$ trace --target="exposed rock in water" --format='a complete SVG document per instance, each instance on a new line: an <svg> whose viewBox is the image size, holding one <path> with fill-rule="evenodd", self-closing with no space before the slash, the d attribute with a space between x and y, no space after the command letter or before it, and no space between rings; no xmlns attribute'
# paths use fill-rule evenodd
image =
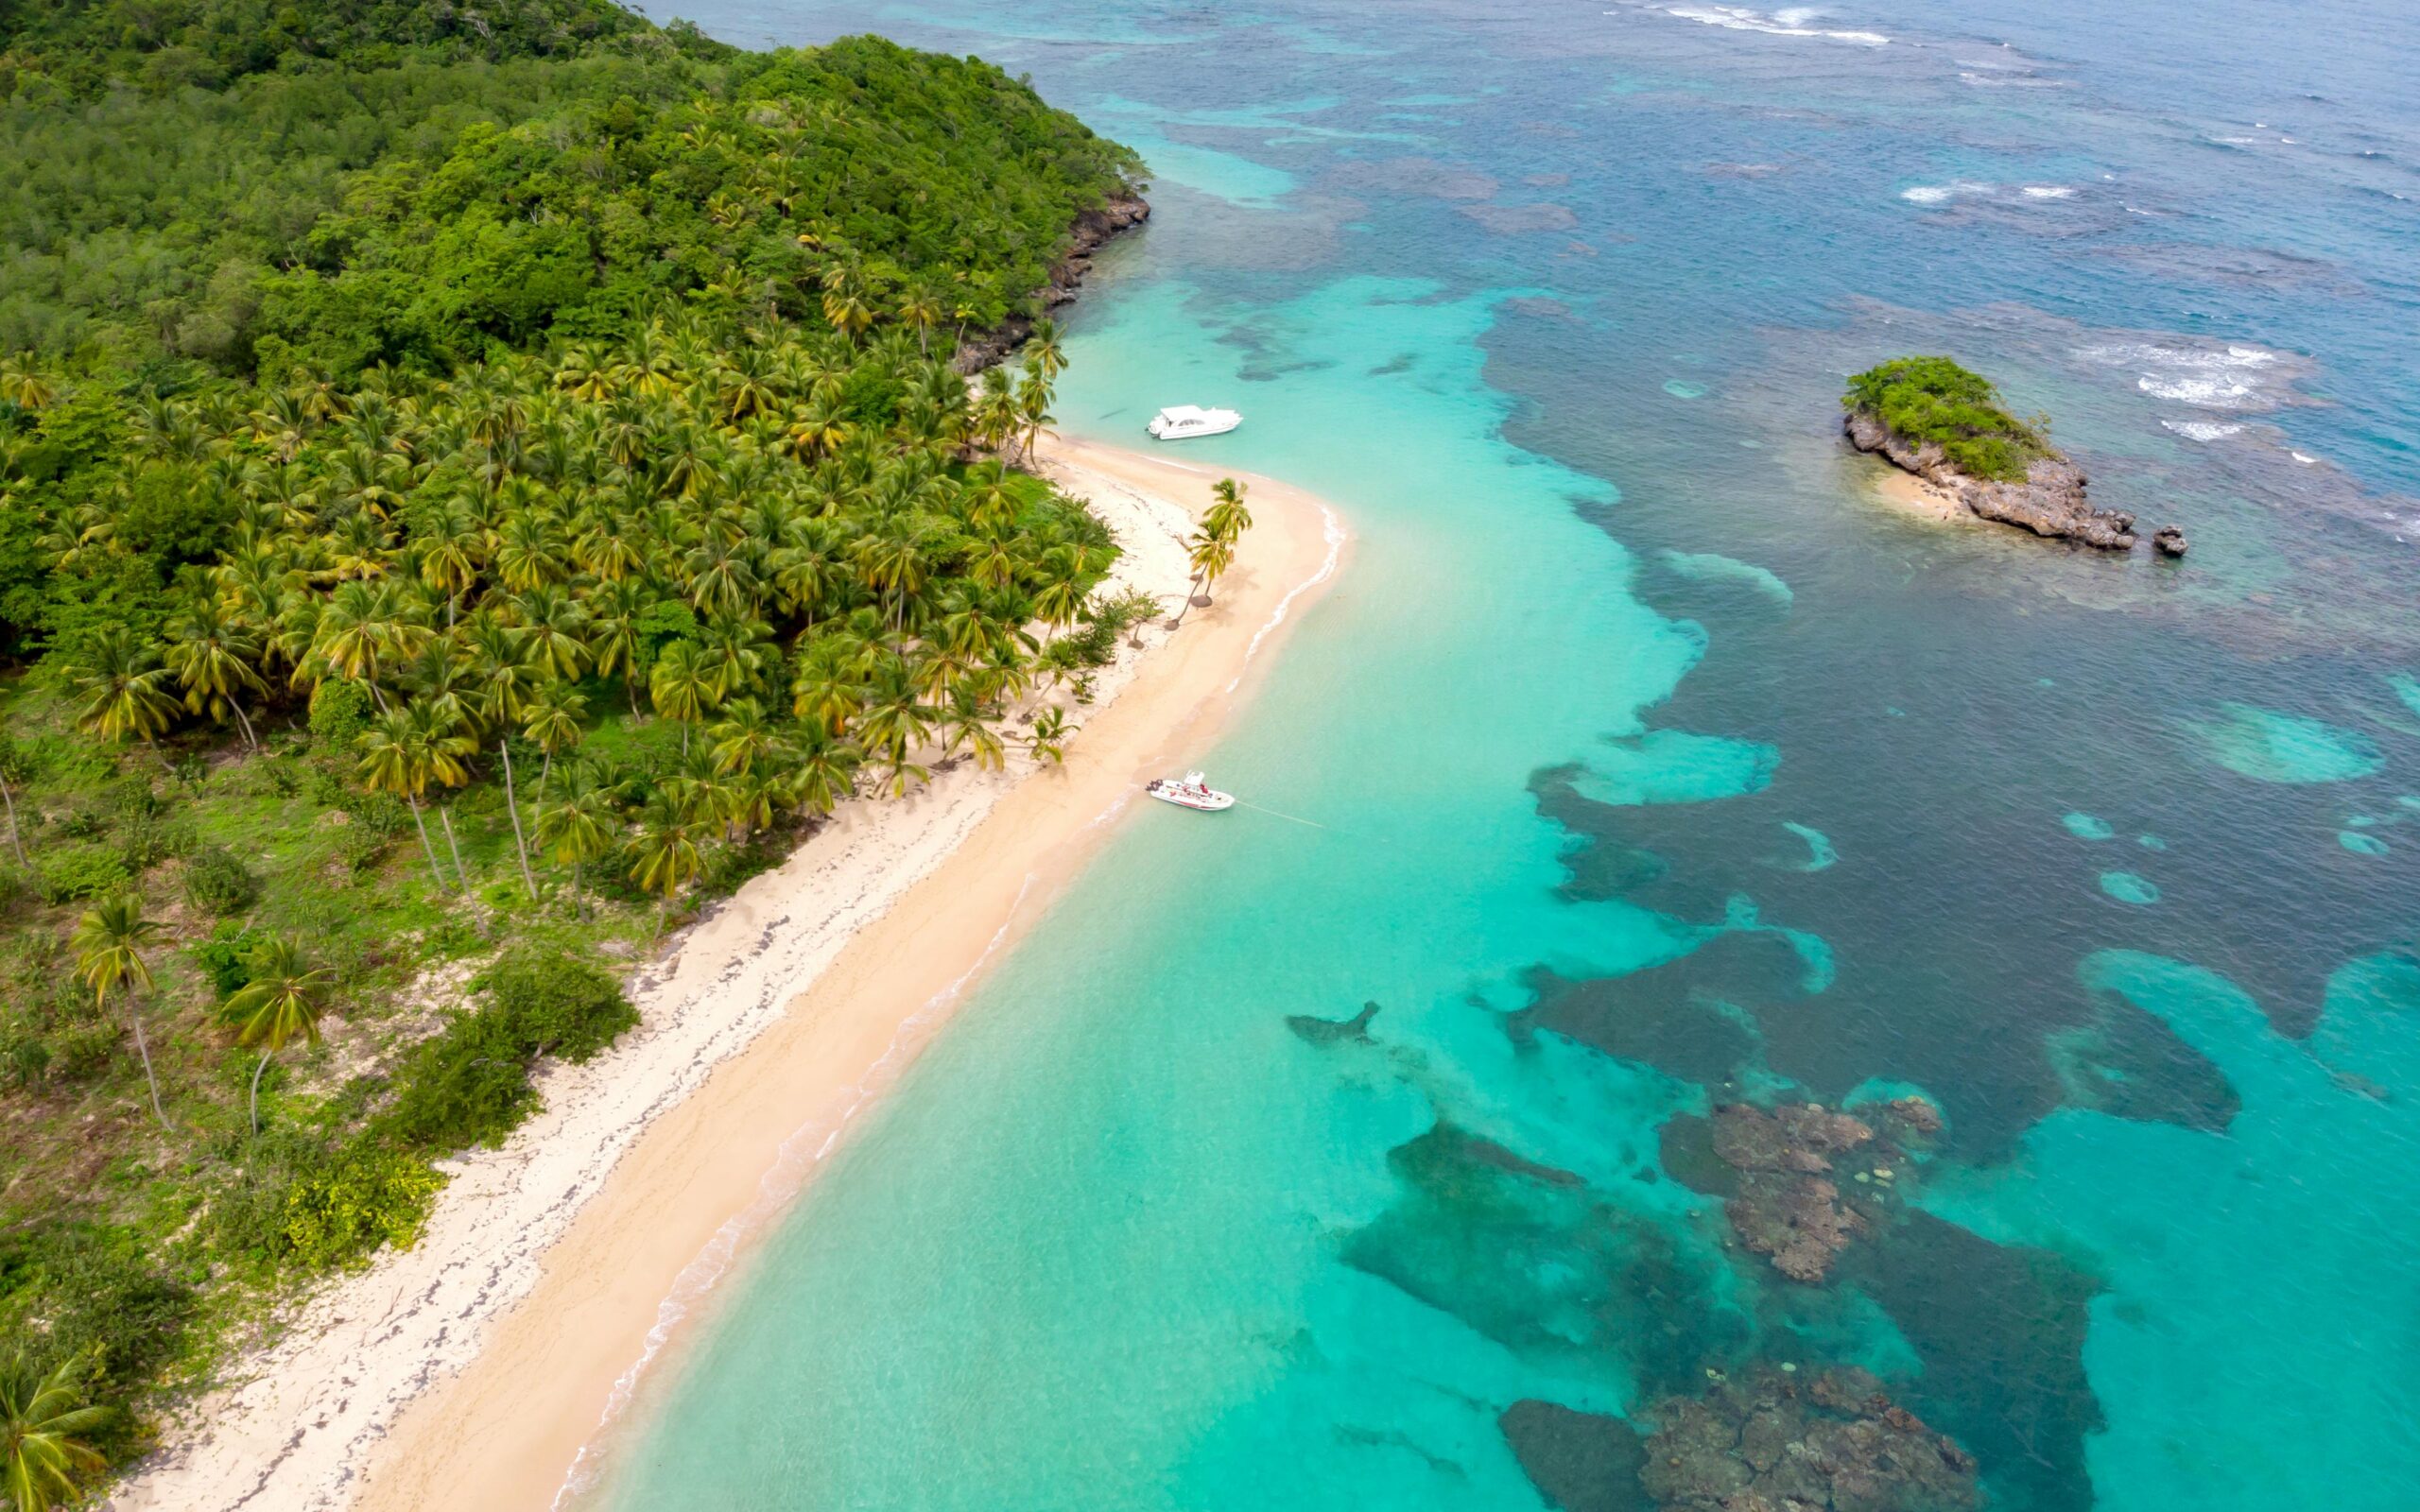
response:
<svg viewBox="0 0 2420 1512"><path fill-rule="evenodd" d="M1656 1504L1669 1512L1965 1512L1980 1504L1975 1460L1961 1446L1886 1397L1877 1380L1860 1369L1829 1370L1803 1387L1793 1377L1763 1368L1742 1382L1720 1381L1703 1398L1668 1398L1652 1409L1659 1425L1648 1439L1640 1484Z"/></svg>
<svg viewBox="0 0 2420 1512"><path fill-rule="evenodd" d="M1949 492L1979 517L2022 527L2045 538L2065 539L2105 549L2126 551L2135 543L2134 515L2096 508L2085 500L2085 474L2065 457L2042 456L2031 461L2025 482L2012 483L1970 476L1953 465L1938 444L1911 445L1871 413L1852 409L1843 420L1846 437L1858 450L1883 456L1893 464Z"/></svg>
<svg viewBox="0 0 2420 1512"><path fill-rule="evenodd" d="M1374 1001L1366 1001L1361 1010L1348 1021L1332 1021L1309 1015L1288 1015L1286 1021L1290 1030L1306 1042L1322 1045L1350 1040L1362 1043L1371 1042L1370 1025L1381 1005Z"/></svg>
<svg viewBox="0 0 2420 1512"><path fill-rule="evenodd" d="M2152 543L2156 551L2167 558L2182 558L2189 547L2186 535L2178 526L2169 525L2161 527L2152 535Z"/></svg>
<svg viewBox="0 0 2420 1512"><path fill-rule="evenodd" d="M1092 255L1115 237L1147 221L1151 208L1140 195L1128 194L1079 214L1072 228L1068 248L1052 269L1048 283L1035 294L1046 308L1054 309L1073 301L1082 281L1090 271ZM994 366L1023 345L1032 333L1032 318L1021 314L1013 315L991 331L964 335L953 362L959 373L972 374Z"/></svg>
<svg viewBox="0 0 2420 1512"><path fill-rule="evenodd" d="M1923 1098L1908 1097L1868 1110L1888 1136L1877 1143L1876 1124L1811 1103L1786 1105L1770 1113L1747 1104L1728 1104L1715 1110L1712 1136L1714 1155L1738 1175L1736 1191L1724 1202L1724 1215L1742 1245L1769 1257L1785 1277L1808 1284L1825 1280L1834 1258L1881 1215L1880 1194L1893 1189L1906 1148L1928 1143L1941 1128L1939 1114ZM1853 1200L1836 1184L1834 1160L1853 1152L1873 1160L1871 1168L1854 1173L1862 1192Z"/></svg>

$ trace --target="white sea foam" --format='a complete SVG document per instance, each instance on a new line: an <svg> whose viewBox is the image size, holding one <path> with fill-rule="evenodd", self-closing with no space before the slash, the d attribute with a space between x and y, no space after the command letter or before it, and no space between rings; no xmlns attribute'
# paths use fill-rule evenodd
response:
<svg viewBox="0 0 2420 1512"><path fill-rule="evenodd" d="M1727 29L1756 32L1770 35L1821 39L1876 47L1890 44L1890 36L1869 30L1829 29L1807 25L1826 12L1815 8L1792 8L1767 13L1727 5L1684 5L1665 8L1668 15Z"/></svg>
<svg viewBox="0 0 2420 1512"><path fill-rule="evenodd" d="M2086 349L2078 354L2087 360L2137 370L2136 387L2152 397L2209 409L2231 410L2268 408L2274 403L2261 384L2259 375L2281 361L2279 353L2239 345L2219 350L2166 347L2152 343L2125 343Z"/></svg>
<svg viewBox="0 0 2420 1512"><path fill-rule="evenodd" d="M2021 191L2026 198L2043 200L2059 200L2072 198L2077 191L2072 187L2062 185L2025 185Z"/></svg>
<svg viewBox="0 0 2420 1512"><path fill-rule="evenodd" d="M1991 183L1968 180L1956 180L1947 184L1912 186L1900 192L1900 198L1920 205L1936 205L1949 202L1960 198L1992 196L1996 188Z"/></svg>
<svg viewBox="0 0 2420 1512"><path fill-rule="evenodd" d="M2171 432L2199 442L2212 442L2238 433L2244 428L2241 424L2197 421L2183 421L2164 420L2160 422Z"/></svg>

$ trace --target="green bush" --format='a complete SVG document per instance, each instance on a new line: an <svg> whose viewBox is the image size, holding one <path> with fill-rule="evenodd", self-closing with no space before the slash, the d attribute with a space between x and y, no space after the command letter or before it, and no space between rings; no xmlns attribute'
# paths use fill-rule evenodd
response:
<svg viewBox="0 0 2420 1512"><path fill-rule="evenodd" d="M2022 481L2033 457L2053 455L2039 428L2015 419L2001 406L1993 384L1945 356L1912 356L1893 359L1852 377L1842 402L1849 409L1876 416L1896 436L1915 445L1938 444L1954 466L1971 476L2012 482Z"/></svg>
<svg viewBox="0 0 2420 1512"><path fill-rule="evenodd" d="M308 726L316 747L325 753L349 754L354 739L365 730L374 710L372 696L364 683L343 679L328 679L319 683L312 694L308 714Z"/></svg>
<svg viewBox="0 0 2420 1512"><path fill-rule="evenodd" d="M78 1223L48 1223L0 1233L0 1335L40 1335L56 1355L88 1355L96 1361L102 1383L114 1389L144 1381L177 1354L196 1306L193 1290L147 1260L141 1237L132 1231Z"/></svg>
<svg viewBox="0 0 2420 1512"><path fill-rule="evenodd" d="M57 1032L49 1040L52 1053L49 1071L61 1081L76 1082L94 1078L110 1066L115 1057L121 1032L113 1022L95 1021L70 1026Z"/></svg>
<svg viewBox="0 0 2420 1512"><path fill-rule="evenodd" d="M443 1177L411 1153L363 1143L346 1151L326 1168L298 1176L285 1193L281 1233L283 1252L306 1268L318 1270L357 1263L386 1244L407 1249L416 1240L431 1201Z"/></svg>
<svg viewBox="0 0 2420 1512"><path fill-rule="evenodd" d="M193 947L191 952L197 963L210 979L218 997L224 1000L251 982L250 954L262 938L257 932L222 921L209 937Z"/></svg>
<svg viewBox="0 0 2420 1512"><path fill-rule="evenodd" d="M527 1057L501 1015L492 1010L457 1017L445 1030L416 1047L398 1074L399 1095L380 1122L382 1128L406 1146L443 1154L473 1145L495 1146L538 1107L538 1095L529 1079Z"/></svg>
<svg viewBox="0 0 2420 1512"><path fill-rule="evenodd" d="M586 1061L639 1019L613 976L595 966L556 952L528 948L510 953L486 975L495 1009L505 1015L512 1035L530 1056L552 1054L578 1064Z"/></svg>
<svg viewBox="0 0 2420 1512"><path fill-rule="evenodd" d="M260 883L236 856L223 847L212 846L196 851L187 859L182 875L185 897L198 908L221 917L238 913L249 907L259 895Z"/></svg>
<svg viewBox="0 0 2420 1512"><path fill-rule="evenodd" d="M51 904L99 899L126 891L131 879L123 855L117 849L103 845L85 845L62 849L43 859L40 868L39 888L44 902Z"/></svg>

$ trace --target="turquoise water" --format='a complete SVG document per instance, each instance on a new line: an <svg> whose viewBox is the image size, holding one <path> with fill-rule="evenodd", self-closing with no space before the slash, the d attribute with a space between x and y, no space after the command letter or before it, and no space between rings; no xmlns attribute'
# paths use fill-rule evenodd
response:
<svg viewBox="0 0 2420 1512"><path fill-rule="evenodd" d="M995 58L1155 159L1157 215L1073 310L1064 428L1124 441L1165 402L1234 402L1248 423L1187 454L1291 478L1342 504L1358 534L1350 573L1305 620L1257 704L1202 764L1273 816L1138 813L842 1151L613 1438L598 1503L784 1508L1644 1507L1637 1434L1717 1372L1856 1363L1972 1453L1996 1508L2389 1508L2420 1504L2419 918L2414 917L2420 644L2410 544L2420 484L2420 262L2411 233L2420 121L2393 66L2420 41L2389 7L2333 6L2380 47L2354 56L2246 4L1978 12L1919 1L1832 13L1519 4L1228 9L1046 0L1001 17L959 0L867 10L800 1L701 14L733 41L806 41L858 27ZM2054 416L2104 501L2192 534L2185 564L2118 560L1902 520L1872 504L1831 431L1841 374L1904 349L1952 350ZM1946 1121L1823 1283L1798 1284L1732 1243L1702 1120L1720 1102L1862 1104L1914 1094Z"/></svg>

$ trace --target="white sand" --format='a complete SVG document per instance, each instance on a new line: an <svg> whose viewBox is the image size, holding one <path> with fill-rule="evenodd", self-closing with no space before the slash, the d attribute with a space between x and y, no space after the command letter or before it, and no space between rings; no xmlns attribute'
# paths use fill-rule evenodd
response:
<svg viewBox="0 0 2420 1512"><path fill-rule="evenodd" d="M331 1287L299 1311L280 1342L244 1364L110 1504L120 1509L284 1512L345 1506L490 1509L547 1506L645 1364L681 1336L681 1320L829 1153L844 1125L894 1080L974 977L1078 870L1146 776L1175 768L1208 743L1301 598L1333 576L1345 537L1332 509L1270 479L1250 479L1256 524L1211 608L1194 610L1172 636L1159 621L1100 674L1063 770L1014 754L1004 774L961 765L904 800L854 800L779 869L753 879L631 985L643 1023L587 1067L552 1066L541 1082L547 1107L504 1146L459 1160L418 1245ZM1112 579L1181 604L1187 578L1183 540L1219 472L1167 457L1054 440L1047 452L1062 486L1089 500L1124 548Z"/></svg>

